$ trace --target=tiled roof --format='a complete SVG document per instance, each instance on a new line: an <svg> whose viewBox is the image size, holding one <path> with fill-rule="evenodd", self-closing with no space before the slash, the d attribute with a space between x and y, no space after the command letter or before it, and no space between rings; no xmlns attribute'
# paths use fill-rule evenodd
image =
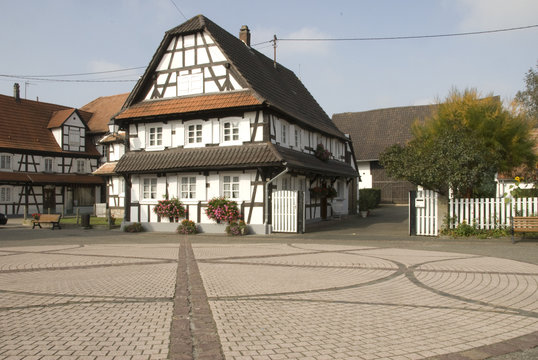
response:
<svg viewBox="0 0 538 360"><path fill-rule="evenodd" d="M358 173L349 164L334 160L322 161L313 155L294 150L289 148L285 148L274 144L275 149L281 156L286 163L286 166L299 172L303 171L310 174L331 175L349 177L359 177Z"/></svg>
<svg viewBox="0 0 538 360"><path fill-rule="evenodd" d="M102 185L104 180L100 177L91 175L73 174L48 174L40 173L18 172L0 172L0 183L25 182L37 184L85 184Z"/></svg>
<svg viewBox="0 0 538 360"><path fill-rule="evenodd" d="M115 174L115 168L117 164L117 162L107 162L99 167L98 169L93 172L93 175L111 175Z"/></svg>
<svg viewBox="0 0 538 360"><path fill-rule="evenodd" d="M278 64L275 69L273 61L258 51L245 45L242 41L202 15L198 15L177 27L167 31L164 38L144 74L133 90L124 106L128 107L143 101L145 94L152 80L152 75L158 65L161 58L173 37L179 34L186 34L204 30L210 34L229 60L232 66L242 77L239 81L247 84L249 88L255 92L255 97L262 103L287 115L308 126L318 129L327 134L343 138L343 135L293 72ZM121 118L129 117L122 114Z"/></svg>
<svg viewBox="0 0 538 360"><path fill-rule="evenodd" d="M148 151L129 152L124 155L119 161L115 169L115 173L145 172L166 171L164 172L177 171L237 169L259 166L280 165L282 160L275 151L267 144L251 144L239 146L214 147L192 148L177 148L161 151Z"/></svg>
<svg viewBox="0 0 538 360"><path fill-rule="evenodd" d="M399 144L403 145L413 137L411 130L412 125L416 120L423 121L427 118L433 115L437 108L437 105L418 106L398 107L374 110L362 112L353 112L334 114L333 121L340 129L343 132L350 135L353 143L356 159L362 161L378 160L380 153L393 144Z"/></svg>
<svg viewBox="0 0 538 360"><path fill-rule="evenodd" d="M126 93L117 95L100 97L83 106L80 110L86 111L92 114L87 122L90 132L107 132L110 119L120 111L127 98L130 93Z"/></svg>
<svg viewBox="0 0 538 360"><path fill-rule="evenodd" d="M91 142L89 138L86 139L86 152L71 152L63 151L57 143L51 131L48 126L54 112L61 111L71 112L74 110L65 106L23 99L18 102L11 96L0 95L0 148L7 150L30 150L63 153L66 154L81 154L98 156L99 154L95 147ZM79 112L84 121L87 113L83 112Z"/></svg>
<svg viewBox="0 0 538 360"><path fill-rule="evenodd" d="M222 109L238 108L248 106L259 105L262 103L248 91L235 91L222 93L188 97L182 97L170 99L146 101L132 105L116 117L116 119L136 118L148 116L153 116L191 113L200 111Z"/></svg>
<svg viewBox="0 0 538 360"><path fill-rule="evenodd" d="M238 169L269 166L289 167L296 171L338 176L358 176L350 165L332 160L324 162L312 155L274 145L270 143L256 143L237 146L190 148L178 148L155 152L149 152L143 151L126 153L119 161L115 169L115 173L150 172L156 172L161 171L166 172L179 171Z"/></svg>
<svg viewBox="0 0 538 360"><path fill-rule="evenodd" d="M62 126L63 124L68 118L75 110L74 108L70 108L68 109L55 111L53 112L47 127L50 129L53 128L57 128Z"/></svg>
<svg viewBox="0 0 538 360"><path fill-rule="evenodd" d="M123 142L125 139L125 134L111 133L106 135L98 141L102 144L108 143Z"/></svg>

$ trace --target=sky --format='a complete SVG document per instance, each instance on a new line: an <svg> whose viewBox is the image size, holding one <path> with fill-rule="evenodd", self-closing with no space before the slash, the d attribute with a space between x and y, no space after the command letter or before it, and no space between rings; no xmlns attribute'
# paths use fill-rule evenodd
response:
<svg viewBox="0 0 538 360"><path fill-rule="evenodd" d="M349 0L345 1L281 0L264 1L252 0L17 0L0 0L0 94L12 95L14 82L20 83L23 98L80 108L98 97L130 92L150 61L166 31L199 14L204 15L232 34L237 35L242 25L248 25L251 33L253 47L272 58L274 49L269 41L276 35L278 39L394 37L472 32L538 25L538 0ZM330 117L335 113L363 111L381 108L428 104L445 98L451 89L475 88L483 95L494 94L509 102L518 91L525 88L524 77L526 72L538 64L538 26L529 29L477 35L404 40L304 42L277 40L277 61L297 75ZM49 77L49 75L81 74L129 69L133 70L99 74Z"/></svg>

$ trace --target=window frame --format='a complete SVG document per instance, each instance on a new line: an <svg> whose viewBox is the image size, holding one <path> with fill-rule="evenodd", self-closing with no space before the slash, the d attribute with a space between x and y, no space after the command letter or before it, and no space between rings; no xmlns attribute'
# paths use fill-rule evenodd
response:
<svg viewBox="0 0 538 360"><path fill-rule="evenodd" d="M180 198L183 199L196 199L196 184L197 180L196 176L182 176L180 177L179 186L179 190ZM186 180L186 182L183 181Z"/></svg>
<svg viewBox="0 0 538 360"><path fill-rule="evenodd" d="M12 170L13 156L14 155L8 154L0 154L0 170Z"/></svg>
<svg viewBox="0 0 538 360"><path fill-rule="evenodd" d="M14 187L5 185L4 186L0 186L0 203L9 203L13 202L12 197L12 192L13 194L12 188Z"/></svg>
<svg viewBox="0 0 538 360"><path fill-rule="evenodd" d="M199 123L195 123L197 124L190 124L186 125L186 130L185 134L186 136L185 143L187 146L192 145L202 144L203 142L203 124ZM191 127L195 128L193 129L195 130L191 130ZM198 134L199 131L199 136Z"/></svg>
<svg viewBox="0 0 538 360"><path fill-rule="evenodd" d="M50 173L54 172L54 160L51 158L44 158L43 160L43 164L44 172L46 173ZM49 163L50 165L50 167L46 165Z"/></svg>
<svg viewBox="0 0 538 360"><path fill-rule="evenodd" d="M148 129L148 147L154 148L157 147L162 147L163 145L163 126L155 125L157 126L149 126Z"/></svg>
<svg viewBox="0 0 538 360"><path fill-rule="evenodd" d="M86 161L83 159L77 159L76 164L77 164L76 173L77 173L81 174L86 173ZM82 171L81 169L82 167Z"/></svg>
<svg viewBox="0 0 538 360"><path fill-rule="evenodd" d="M240 175L222 175L222 193L224 197L229 199L236 200L240 199Z"/></svg>
<svg viewBox="0 0 538 360"><path fill-rule="evenodd" d="M158 182L157 177L143 177L141 183L141 192L140 190L141 196L141 200L146 201L153 201L153 200L157 201L157 190ZM146 186L148 190L146 192ZM148 182L148 184L145 183ZM145 195L147 194L148 196Z"/></svg>
<svg viewBox="0 0 538 360"><path fill-rule="evenodd" d="M225 142L236 142L240 140L239 122L237 121L225 121L223 124L223 136L222 141ZM227 129L227 125L229 126Z"/></svg>

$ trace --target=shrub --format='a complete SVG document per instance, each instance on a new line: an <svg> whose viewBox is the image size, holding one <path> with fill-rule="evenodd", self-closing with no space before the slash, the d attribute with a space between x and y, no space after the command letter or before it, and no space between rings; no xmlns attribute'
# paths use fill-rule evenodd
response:
<svg viewBox="0 0 538 360"><path fill-rule="evenodd" d="M169 199L159 200L157 205L153 209L154 213L161 217L167 217L176 219L181 218L185 216L185 209L181 201L176 198Z"/></svg>
<svg viewBox="0 0 538 360"><path fill-rule="evenodd" d="M491 238L495 238L507 236L510 234L510 228L498 225L493 229L479 229L477 225L474 222L473 225L467 223L464 221L452 229L447 226L441 231L441 234L446 235L453 237L469 237L473 236L482 239ZM448 218L444 221L447 225L451 223L454 224L455 218Z"/></svg>
<svg viewBox="0 0 538 360"><path fill-rule="evenodd" d="M177 233L182 234L188 235L191 234L197 234L198 230L196 225L193 221L186 219L185 218L177 228Z"/></svg>
<svg viewBox="0 0 538 360"><path fill-rule="evenodd" d="M323 161L328 161L331 156L332 155L330 151L326 150L323 144L321 144L321 143L317 145L315 152L315 156L319 159Z"/></svg>
<svg viewBox="0 0 538 360"><path fill-rule="evenodd" d="M230 235L235 236L246 235L248 230L247 225L243 220L239 220L241 221L235 222L235 221L230 223L226 228L226 233Z"/></svg>
<svg viewBox="0 0 538 360"><path fill-rule="evenodd" d="M208 203L208 206L205 211L206 215L211 219L219 223L223 221L230 223L239 219L240 219L240 215L238 207L236 202L229 200L224 197L212 198Z"/></svg>
<svg viewBox="0 0 538 360"><path fill-rule="evenodd" d="M381 196L381 189L359 189L359 207L360 211L366 211L374 208L378 206L380 202Z"/></svg>
<svg viewBox="0 0 538 360"><path fill-rule="evenodd" d="M534 197L538 197L538 189L534 188L525 189L521 188L515 188L515 189L511 191L511 195L515 198Z"/></svg>
<svg viewBox="0 0 538 360"><path fill-rule="evenodd" d="M144 229L141 223L137 222L136 222L124 227L124 231L127 232L134 233L139 232L143 232L144 230Z"/></svg>

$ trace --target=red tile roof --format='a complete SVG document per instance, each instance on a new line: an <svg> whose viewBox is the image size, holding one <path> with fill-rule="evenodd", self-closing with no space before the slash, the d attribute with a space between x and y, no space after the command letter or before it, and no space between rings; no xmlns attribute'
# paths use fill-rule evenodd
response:
<svg viewBox="0 0 538 360"><path fill-rule="evenodd" d="M63 151L56 141L51 131L48 127L50 122L53 117L55 122L62 118L63 114L75 111L71 108L59 105L23 99L17 102L12 96L0 95L0 148L18 150L31 150L62 153L92 155L98 156L99 154L94 145L87 139L85 152L73 152ZM79 111L82 118L86 120L88 113ZM52 116L56 113L56 117Z"/></svg>
<svg viewBox="0 0 538 360"><path fill-rule="evenodd" d="M133 105L119 114L114 118L121 119L134 118L148 116L166 115L182 113L187 113L207 110L211 110L243 107L247 106L260 105L262 102L255 97L250 91L238 91L236 92L230 92L189 97L184 97L162 100L143 101Z"/></svg>
<svg viewBox="0 0 538 360"><path fill-rule="evenodd" d="M108 132L108 126L110 119L120 111L129 94L130 93L121 94L110 96L100 97L85 105L80 109L92 113L92 115L87 122L90 132Z"/></svg>
<svg viewBox="0 0 538 360"><path fill-rule="evenodd" d="M70 108L70 109L55 111L52 115L47 127L50 129L53 128L57 128L62 126L63 124L68 118L75 110L74 108Z"/></svg>
<svg viewBox="0 0 538 360"><path fill-rule="evenodd" d="M85 184L102 185L104 180L100 177L91 175L73 174L47 174L39 173L17 172L0 172L0 183L21 182L25 182L37 184Z"/></svg>
<svg viewBox="0 0 538 360"><path fill-rule="evenodd" d="M96 170L93 173L93 175L110 175L115 174L115 170L117 163L118 162L107 162L101 166Z"/></svg>

